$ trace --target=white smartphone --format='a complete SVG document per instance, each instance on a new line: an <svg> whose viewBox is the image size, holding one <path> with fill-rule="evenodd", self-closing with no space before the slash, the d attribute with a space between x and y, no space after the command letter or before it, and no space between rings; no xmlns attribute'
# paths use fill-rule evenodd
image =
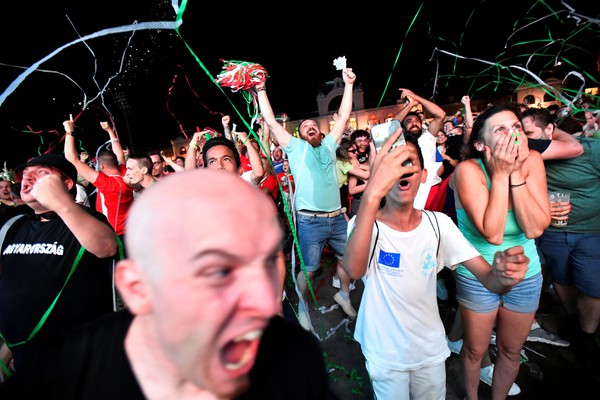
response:
<svg viewBox="0 0 600 400"><path fill-rule="evenodd" d="M371 137L378 153L381 149L381 148L387 139L401 126L399 120L392 120L387 122L375 125L371 127ZM398 138L394 144L392 145L392 149L398 146L407 144L406 143L403 132Z"/></svg>

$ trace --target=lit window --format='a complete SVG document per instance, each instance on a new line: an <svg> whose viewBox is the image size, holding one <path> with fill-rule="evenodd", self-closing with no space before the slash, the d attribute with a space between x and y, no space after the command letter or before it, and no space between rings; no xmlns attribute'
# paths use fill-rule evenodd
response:
<svg viewBox="0 0 600 400"><path fill-rule="evenodd" d="M353 118L350 118L349 122L349 126L354 130L358 129L357 128L357 123L356 118L352 117Z"/></svg>

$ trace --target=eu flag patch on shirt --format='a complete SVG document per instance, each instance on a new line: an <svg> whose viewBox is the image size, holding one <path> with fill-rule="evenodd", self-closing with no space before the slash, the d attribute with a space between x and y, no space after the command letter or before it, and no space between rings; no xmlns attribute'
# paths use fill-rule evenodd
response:
<svg viewBox="0 0 600 400"><path fill-rule="evenodd" d="M382 265L395 268L399 268L400 266L400 254L398 253L389 253L382 250L380 250L378 259L378 263Z"/></svg>

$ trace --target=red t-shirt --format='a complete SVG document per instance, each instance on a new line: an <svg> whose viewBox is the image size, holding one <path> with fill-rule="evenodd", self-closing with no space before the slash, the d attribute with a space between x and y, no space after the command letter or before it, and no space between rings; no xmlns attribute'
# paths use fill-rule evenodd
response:
<svg viewBox="0 0 600 400"><path fill-rule="evenodd" d="M259 186L262 190L267 189L274 201L277 202L279 198L278 180L277 179L274 175L269 174L260 182Z"/></svg>
<svg viewBox="0 0 600 400"><path fill-rule="evenodd" d="M252 170L252 166L248 158L241 154L240 153L240 157L241 165L244 171L250 171Z"/></svg>
<svg viewBox="0 0 600 400"><path fill-rule="evenodd" d="M125 222L130 208L133 202L133 189L124 183L122 175L110 175L100 172L95 182L91 183L96 187L98 191L96 202L96 210L106 216L110 224L118 235L123 235L125 232ZM119 165L119 169L124 173L126 169L126 165Z"/></svg>
<svg viewBox="0 0 600 400"><path fill-rule="evenodd" d="M294 190L295 189L294 180L293 176L290 174L286 176L285 172L281 172L277 174L277 177L282 187L284 192L289 193L288 178L289 176L289 180L291 184L292 190Z"/></svg>

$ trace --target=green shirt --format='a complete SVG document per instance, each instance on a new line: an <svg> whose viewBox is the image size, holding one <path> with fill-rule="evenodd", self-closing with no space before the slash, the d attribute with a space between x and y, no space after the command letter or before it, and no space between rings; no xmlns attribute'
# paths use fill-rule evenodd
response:
<svg viewBox="0 0 600 400"><path fill-rule="evenodd" d="M546 231L559 232L588 233L600 233L600 214L598 210L600 205L600 142L597 138L578 138L584 149L584 153L578 157L564 160L549 160L545 161L548 191L570 191L570 199L572 206L567 227L562 228L548 227Z"/></svg>
<svg viewBox="0 0 600 400"><path fill-rule="evenodd" d="M349 180L348 172L354 168L354 167L350 162L340 161L338 160L336 163L336 170L338 182L338 188L341 188L343 185L347 185Z"/></svg>

